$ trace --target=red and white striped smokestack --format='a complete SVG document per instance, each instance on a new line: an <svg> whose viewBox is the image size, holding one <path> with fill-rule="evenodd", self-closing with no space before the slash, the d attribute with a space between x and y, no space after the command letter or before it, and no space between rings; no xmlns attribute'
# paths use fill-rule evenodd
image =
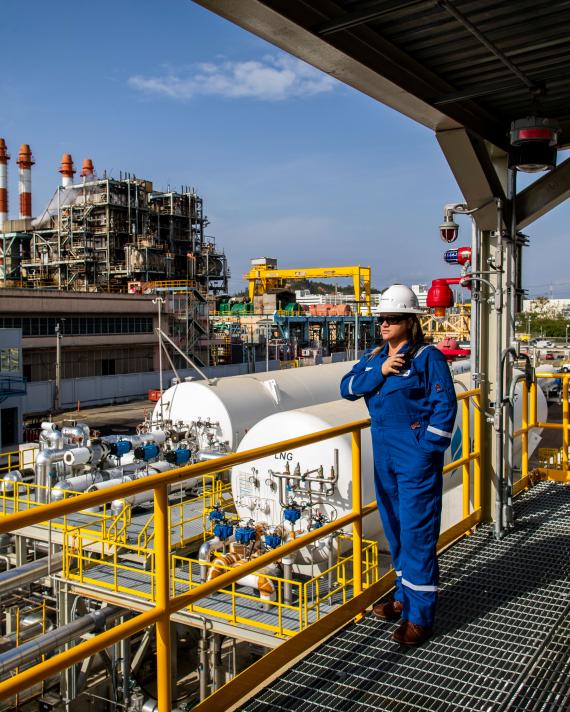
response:
<svg viewBox="0 0 570 712"><path fill-rule="evenodd" d="M19 153L17 163L19 167L19 189L20 211L20 218L32 218L32 197L31 174L31 168L34 163L30 147L28 144L22 144Z"/></svg>
<svg viewBox="0 0 570 712"><path fill-rule="evenodd" d="M66 153L62 155L61 166L59 170L62 176L61 183L62 187L70 187L73 183L73 176L76 172L74 169L72 157L70 153Z"/></svg>
<svg viewBox="0 0 570 712"><path fill-rule="evenodd" d="M92 159L88 158L84 159L81 172L81 177L82 177L88 180L92 179L94 176L94 167Z"/></svg>
<svg viewBox="0 0 570 712"><path fill-rule="evenodd" d="M6 144L4 139L0 137L0 231L2 230L5 222L8 218L8 193L7 170L7 164L10 157L7 152Z"/></svg>

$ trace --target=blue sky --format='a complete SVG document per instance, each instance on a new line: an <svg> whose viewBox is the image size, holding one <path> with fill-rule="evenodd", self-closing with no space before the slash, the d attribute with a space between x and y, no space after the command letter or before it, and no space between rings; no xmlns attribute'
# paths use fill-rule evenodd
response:
<svg viewBox="0 0 570 712"><path fill-rule="evenodd" d="M306 66L263 41L186 0L79 1L2 0L4 69L0 81L0 135L6 139L13 160L9 164L12 217L17 209L17 171L14 160L20 143L30 143L36 162L33 171L34 213L42 208L56 188L61 154L70 151L79 167L84 157L92 157L98 173L126 171L153 181L156 187L191 185L203 196L212 233L229 256L233 289L241 289L250 257L273 256L283 268L359 264L372 266L374 285L383 287L395 281L422 282L456 273L441 260L445 247L437 235L444 203L462 199L432 132L350 88ZM525 256L525 280L530 293L570 296L568 229L570 207L566 203L527 229L532 243ZM456 245L469 244L469 225L464 218L462 235Z"/></svg>

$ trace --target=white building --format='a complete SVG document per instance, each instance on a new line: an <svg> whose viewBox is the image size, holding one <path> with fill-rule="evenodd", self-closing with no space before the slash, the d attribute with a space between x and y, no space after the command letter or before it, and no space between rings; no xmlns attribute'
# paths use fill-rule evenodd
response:
<svg viewBox="0 0 570 712"><path fill-rule="evenodd" d="M306 289L304 290L296 290L295 293L297 302L302 305L321 304L345 304L356 305L354 295L345 294L340 292L327 294L314 294ZM373 308L378 305L380 294L371 294L371 304ZM361 302L364 302L365 296L361 295Z"/></svg>
<svg viewBox="0 0 570 712"><path fill-rule="evenodd" d="M418 298L419 306L425 308L426 306L427 294L429 290L429 285L425 284L412 284L411 288Z"/></svg>
<svg viewBox="0 0 570 712"><path fill-rule="evenodd" d="M21 329L3 328L0 331L0 449L4 451L17 448L22 439L23 422L22 415L22 398L26 392L26 383L22 373L22 348L21 344L22 336Z"/></svg>
<svg viewBox="0 0 570 712"><path fill-rule="evenodd" d="M543 297L532 299L525 299L523 303L523 312L533 312L538 313L547 317L561 317L570 318L570 298L560 298L546 299Z"/></svg>

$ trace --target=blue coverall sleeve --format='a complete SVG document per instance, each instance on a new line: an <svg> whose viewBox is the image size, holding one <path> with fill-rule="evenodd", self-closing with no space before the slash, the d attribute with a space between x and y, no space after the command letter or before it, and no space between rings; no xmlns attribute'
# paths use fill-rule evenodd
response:
<svg viewBox="0 0 570 712"><path fill-rule="evenodd" d="M431 411L424 438L425 443L434 451L443 452L449 447L451 440L453 427L457 412L457 400L450 370L444 356L436 348L430 348L426 363L426 395L431 407Z"/></svg>
<svg viewBox="0 0 570 712"><path fill-rule="evenodd" d="M370 358L370 353L364 355L361 359L341 380L340 388L341 396L346 399L354 401L363 396L369 395L381 387L386 379L381 370L382 366L382 359L377 356Z"/></svg>

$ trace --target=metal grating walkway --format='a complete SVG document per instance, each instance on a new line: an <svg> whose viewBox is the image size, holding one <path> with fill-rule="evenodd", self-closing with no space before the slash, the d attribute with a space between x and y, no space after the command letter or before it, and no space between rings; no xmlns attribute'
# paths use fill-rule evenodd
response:
<svg viewBox="0 0 570 712"><path fill-rule="evenodd" d="M422 710L427 711L480 710L486 712L555 712L570 709L570 487L543 482L516 500L517 529L500 543L493 539L491 526L486 525L448 550L441 557L441 590L435 636L421 648L404 649L390 639L395 626L366 616L361 622L348 626L242 706L243 712L336 710L345 712Z"/></svg>

